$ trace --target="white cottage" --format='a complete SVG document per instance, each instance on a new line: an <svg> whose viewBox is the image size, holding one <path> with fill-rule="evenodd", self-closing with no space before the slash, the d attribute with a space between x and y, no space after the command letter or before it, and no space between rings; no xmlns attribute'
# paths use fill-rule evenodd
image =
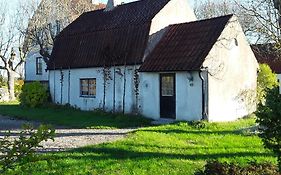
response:
<svg viewBox="0 0 281 175"><path fill-rule="evenodd" d="M231 15L205 20L197 21L194 14L186 0L143 0L115 6L109 4L115 4L110 1L106 9L85 13L62 31L56 40L48 68L50 70L49 79L50 92L54 102L62 104L69 104L85 110L91 110L102 108L109 111L130 113L138 112L146 117L154 119L171 118L178 120L197 120L206 119L210 121L231 121L255 111L255 105L248 98L255 95L257 72L258 65L254 55L236 18Z"/></svg>

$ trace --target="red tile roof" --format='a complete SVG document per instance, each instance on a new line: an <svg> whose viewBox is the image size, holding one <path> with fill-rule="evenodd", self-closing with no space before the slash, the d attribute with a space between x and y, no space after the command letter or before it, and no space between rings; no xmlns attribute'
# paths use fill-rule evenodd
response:
<svg viewBox="0 0 281 175"><path fill-rule="evenodd" d="M186 23L173 25L169 26L168 30L164 36L152 52L148 56L145 60L144 64L140 67L140 71L145 72L175 71L180 71L199 70L203 63L206 57L226 26L232 15L228 15L220 17L204 20Z"/></svg>
<svg viewBox="0 0 281 175"><path fill-rule="evenodd" d="M274 45L272 44L256 44L258 45L253 45L251 46L254 53L259 63L264 64L268 64L275 73L280 74L281 74L281 57L277 52L275 48L274 50Z"/></svg>
<svg viewBox="0 0 281 175"><path fill-rule="evenodd" d="M98 67L106 65L112 65L137 64L141 64L148 40L151 21L154 17L170 0L141 0L135 2L119 5L110 11L98 10L82 14L81 16L62 31L56 39L50 60L48 64L48 69L61 69L75 68Z"/></svg>

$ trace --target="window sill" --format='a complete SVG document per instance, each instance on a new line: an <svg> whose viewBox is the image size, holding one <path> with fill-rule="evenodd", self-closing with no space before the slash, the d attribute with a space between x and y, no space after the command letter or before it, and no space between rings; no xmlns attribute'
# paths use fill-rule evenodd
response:
<svg viewBox="0 0 281 175"><path fill-rule="evenodd" d="M80 95L80 98L96 98L96 96L92 96L84 95Z"/></svg>

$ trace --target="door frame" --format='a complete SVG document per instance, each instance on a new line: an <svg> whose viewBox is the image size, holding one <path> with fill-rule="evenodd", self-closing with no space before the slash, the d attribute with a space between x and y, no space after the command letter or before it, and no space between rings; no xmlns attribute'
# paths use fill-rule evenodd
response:
<svg viewBox="0 0 281 175"><path fill-rule="evenodd" d="M160 118L172 119L176 119L176 105L177 107L176 102L176 73L160 73L159 76L159 92L160 90L159 96L159 100ZM163 115L161 107L162 89L162 77L164 76L172 76L173 78L173 95L174 93L173 98L174 112L173 116L170 117L164 116Z"/></svg>

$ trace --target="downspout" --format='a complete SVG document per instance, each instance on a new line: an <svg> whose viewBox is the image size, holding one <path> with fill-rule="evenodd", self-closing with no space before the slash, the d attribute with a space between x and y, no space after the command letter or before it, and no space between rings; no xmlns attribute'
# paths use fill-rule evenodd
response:
<svg viewBox="0 0 281 175"><path fill-rule="evenodd" d="M53 66L54 70L53 79L53 84L54 90L53 88L54 98L54 103L56 103L56 88L55 83L56 85L56 79L55 81L56 77L55 74L56 76L56 68L55 70L56 66L55 68L55 63L53 64L54 68Z"/></svg>
<svg viewBox="0 0 281 175"><path fill-rule="evenodd" d="M71 76L70 78L71 74L70 67L69 65L68 79L68 104L70 104L70 84L71 86L70 82L71 84L70 80Z"/></svg>
<svg viewBox="0 0 281 175"><path fill-rule="evenodd" d="M202 81L202 120L208 120L209 116L208 115L208 90L207 86L208 80L208 68L201 68L199 72L199 76ZM207 79L204 78L203 73L206 72L207 74Z"/></svg>

